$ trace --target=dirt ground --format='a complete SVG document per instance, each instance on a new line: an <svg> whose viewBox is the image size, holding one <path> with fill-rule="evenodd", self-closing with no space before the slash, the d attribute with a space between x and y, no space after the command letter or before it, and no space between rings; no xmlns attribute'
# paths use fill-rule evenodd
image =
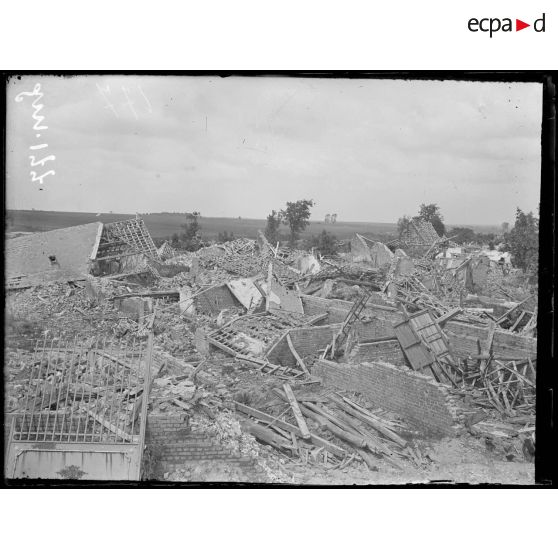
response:
<svg viewBox="0 0 558 558"><path fill-rule="evenodd" d="M303 485L363 485L448 483L534 485L534 464L523 461L510 461L502 460L483 447L483 442L469 436L454 439L444 439L431 444L429 454L433 461L426 469L409 468L403 471L383 470L375 472L366 470L362 464L341 471L337 470L327 471L316 466L309 468L303 465L286 462L282 467L288 482Z"/></svg>

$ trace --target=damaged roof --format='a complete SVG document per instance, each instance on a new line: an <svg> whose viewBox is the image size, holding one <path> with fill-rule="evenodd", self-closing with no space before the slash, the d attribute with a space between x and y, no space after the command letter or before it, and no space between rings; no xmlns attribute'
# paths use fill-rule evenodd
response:
<svg viewBox="0 0 558 558"><path fill-rule="evenodd" d="M406 228L401 235L401 243L411 245L428 245L428 246L441 239L440 237L434 228L431 222L418 218L413 218L408 223Z"/></svg>
<svg viewBox="0 0 558 558"><path fill-rule="evenodd" d="M6 284L8 288L20 288L34 286L57 281L68 281L82 278L88 273L90 263L95 257L103 227L101 221L87 224L71 227L6 239L6 251L5 255L6 271Z"/></svg>

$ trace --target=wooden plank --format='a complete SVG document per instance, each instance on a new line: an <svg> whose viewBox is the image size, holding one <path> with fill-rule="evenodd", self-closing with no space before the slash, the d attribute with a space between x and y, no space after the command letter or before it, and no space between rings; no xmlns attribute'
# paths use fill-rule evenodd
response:
<svg viewBox="0 0 558 558"><path fill-rule="evenodd" d="M499 318L496 323L500 323L511 313L533 297L535 295L531 295L526 298L512 307Z"/></svg>
<svg viewBox="0 0 558 558"><path fill-rule="evenodd" d="M402 469L401 465L397 461L397 459L391 451L380 443L368 436L363 436L343 429L334 424L329 420L309 409L307 406L312 404L304 404L303 409L305 414L329 430L333 434L358 449L369 449L373 451L381 452L388 463L392 464L395 468Z"/></svg>
<svg viewBox="0 0 558 558"><path fill-rule="evenodd" d="M330 315L326 312L327 313L320 314L312 317L305 323L308 325L313 325L322 320L327 318Z"/></svg>
<svg viewBox="0 0 558 558"><path fill-rule="evenodd" d="M270 445L279 450L286 449L293 449L292 444L287 444L284 438L262 425L256 423L248 419L243 419L241 423L243 429L254 436L257 440Z"/></svg>
<svg viewBox="0 0 558 558"><path fill-rule="evenodd" d="M113 300L132 297L164 297L179 296L179 291L150 291L146 292L136 292L117 295L113 296L108 300Z"/></svg>
<svg viewBox="0 0 558 558"><path fill-rule="evenodd" d="M287 334L286 339L290 350L295 359L298 363L303 371L307 374L309 375L309 372L304 362L301 357L300 357L293 344L289 334Z"/></svg>
<svg viewBox="0 0 558 558"><path fill-rule="evenodd" d="M296 454L299 454L300 449L298 443L296 436L297 435L293 432L290 432L290 434L292 442L293 447Z"/></svg>
<svg viewBox="0 0 558 558"><path fill-rule="evenodd" d="M511 332L513 332L517 327L526 314L525 310L520 313L520 315L516 321L513 325L509 330Z"/></svg>
<svg viewBox="0 0 558 558"><path fill-rule="evenodd" d="M267 291L266 295L265 308L266 312L268 312L270 308L270 303L272 292L273 267L273 263L271 261L268 266L267 285Z"/></svg>
<svg viewBox="0 0 558 558"><path fill-rule="evenodd" d="M376 418L372 415L364 408L347 398L343 397L342 399L349 405L340 407L348 412L352 407L353 411L349 414L352 414L364 422L368 424L383 435L394 442L398 445L403 448L407 446L407 442L385 426ZM341 406L338 396L331 396L332 400L337 404Z"/></svg>
<svg viewBox="0 0 558 558"><path fill-rule="evenodd" d="M536 388L535 384L523 375L522 375L515 369L510 368L510 367L503 364L498 360L494 360L500 367L504 368L509 371L515 375L530 386L534 388ZM512 362L512 366L514 364L513 360Z"/></svg>
<svg viewBox="0 0 558 558"><path fill-rule="evenodd" d="M238 353L237 352L226 345L216 340L210 336L207 337L208 342L218 348L227 353L240 358ZM251 360L247 358L246 360Z"/></svg>
<svg viewBox="0 0 558 558"><path fill-rule="evenodd" d="M328 429L333 434L344 441L358 448L367 448L368 446L367 440L363 436L354 434L335 425L333 423L322 416L309 409L306 405L303 405L302 409L305 415L312 419L322 426Z"/></svg>
<svg viewBox="0 0 558 558"><path fill-rule="evenodd" d="M302 434L302 437L307 440L311 438L309 430L300 408L290 385L286 383L282 385L287 398L289 403L292 409L296 420Z"/></svg>
<svg viewBox="0 0 558 558"><path fill-rule="evenodd" d="M235 402L235 409L242 413L262 421L272 422L277 424L283 429L302 437L302 433L298 427L278 419L278 418L258 410L237 402ZM338 446L310 432L311 435L310 440L315 446L323 447L338 457L343 457L346 455L346 451Z"/></svg>
<svg viewBox="0 0 558 558"><path fill-rule="evenodd" d="M489 327L488 338L486 344L486 353L490 354L492 349L493 340L496 327L496 323L492 321L489 325Z"/></svg>

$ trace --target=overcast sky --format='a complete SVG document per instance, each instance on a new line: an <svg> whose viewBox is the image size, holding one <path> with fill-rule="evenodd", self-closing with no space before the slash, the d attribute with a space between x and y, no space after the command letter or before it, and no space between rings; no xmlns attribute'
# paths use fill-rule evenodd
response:
<svg viewBox="0 0 558 558"><path fill-rule="evenodd" d="M202 77L92 76L72 78L33 76L13 81L8 87L7 142L7 204L9 209L114 212L200 211L202 215L265 218L271 209L283 207L286 201L312 197L317 202L311 218L321 220L326 213L337 213L339 221L395 222L402 214L414 215L421 203L438 203L447 223L494 224L514 220L515 207L536 211L540 193L540 139L542 88L537 84L514 84L426 81L320 79L261 77ZM37 140L31 97L15 102L17 94L31 91L39 82L43 93L42 125L48 126ZM51 169L57 174L46 176L42 187L30 178L31 169L39 176ZM57 158L31 168L29 155L37 161L48 154ZM46 148L30 150L41 143L48 143Z"/></svg>

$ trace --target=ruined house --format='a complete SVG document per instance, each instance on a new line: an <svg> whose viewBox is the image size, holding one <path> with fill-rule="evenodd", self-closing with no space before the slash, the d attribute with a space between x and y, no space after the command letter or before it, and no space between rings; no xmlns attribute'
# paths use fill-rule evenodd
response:
<svg viewBox="0 0 558 558"><path fill-rule="evenodd" d="M103 275L121 273L135 269L143 263L158 262L159 258L156 248L143 220L136 218L130 220L106 224L98 222L17 237L7 240L6 253L6 288L22 288L57 282L64 282L82 279L89 275Z"/></svg>
<svg viewBox="0 0 558 558"><path fill-rule="evenodd" d="M22 236L6 240L6 282L7 288L25 288L53 282L61 282L75 280L81 278L90 272L92 260L96 257L99 241L104 225L98 221L93 223Z"/></svg>
<svg viewBox="0 0 558 558"><path fill-rule="evenodd" d="M351 250L351 254L353 262L369 262L372 267L381 267L385 265L389 265L392 261L394 257L393 253L385 244L367 238L357 233L356 232L350 243Z"/></svg>
<svg viewBox="0 0 558 558"><path fill-rule="evenodd" d="M399 244L411 257L420 257L426 254L432 246L442 240L431 223L419 218L413 218L407 222L400 235Z"/></svg>
<svg viewBox="0 0 558 558"><path fill-rule="evenodd" d="M95 258L95 264L100 275L119 273L131 270L144 263L146 259L158 262L159 256L150 234L142 219L137 218L104 225Z"/></svg>

